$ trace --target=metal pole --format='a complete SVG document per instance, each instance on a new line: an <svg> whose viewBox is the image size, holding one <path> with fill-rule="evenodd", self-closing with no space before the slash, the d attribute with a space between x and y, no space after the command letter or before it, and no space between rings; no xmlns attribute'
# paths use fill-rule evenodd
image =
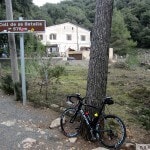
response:
<svg viewBox="0 0 150 150"><path fill-rule="evenodd" d="M23 105L26 105L26 87L25 72L25 67L24 52L24 35L22 32L20 35L20 50L21 64L21 77L22 87L22 91ZM21 16L19 19L19 20L23 20Z"/></svg>
<svg viewBox="0 0 150 150"><path fill-rule="evenodd" d="M79 51L79 38L78 35L79 37L78 30L78 26L76 24L76 30L77 42L77 51Z"/></svg>
<svg viewBox="0 0 150 150"><path fill-rule="evenodd" d="M13 83L15 84L19 82L19 71L18 64L17 53L16 48L15 37L14 33L8 33L9 51L10 50L11 66L12 75ZM6 10L6 19L9 20L13 20L13 16L12 5L12 1L10 0L5 0ZM17 98L17 94L15 88L14 89L14 96L16 100Z"/></svg>

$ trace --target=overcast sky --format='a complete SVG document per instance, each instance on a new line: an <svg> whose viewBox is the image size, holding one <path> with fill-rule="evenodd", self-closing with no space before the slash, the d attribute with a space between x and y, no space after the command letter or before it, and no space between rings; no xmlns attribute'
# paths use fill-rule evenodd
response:
<svg viewBox="0 0 150 150"><path fill-rule="evenodd" d="M48 2L49 3L59 3L60 1L64 1L62 0L33 0L33 3L36 5L41 6Z"/></svg>

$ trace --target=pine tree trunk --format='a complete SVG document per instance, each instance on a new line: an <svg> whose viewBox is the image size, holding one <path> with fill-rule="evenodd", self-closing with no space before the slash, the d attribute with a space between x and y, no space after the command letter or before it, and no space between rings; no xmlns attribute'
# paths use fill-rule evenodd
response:
<svg viewBox="0 0 150 150"><path fill-rule="evenodd" d="M108 71L108 67L109 51L109 47L111 31L112 14L113 10L113 0L97 0L96 3L96 8L95 21L93 26L92 37L91 46L90 57L88 74L87 85L86 100L88 104L93 105L100 106L102 99L102 98L106 96L107 77ZM81 134L88 139L90 139L90 135L88 130L83 122L83 124ZM86 108L91 112L90 114L94 112L90 108ZM87 130L85 131L86 128Z"/></svg>
<svg viewBox="0 0 150 150"><path fill-rule="evenodd" d="M107 77L108 71L109 48L109 47L111 31L111 26L113 7L113 0L97 0L96 3L96 7L95 22L93 26L92 36L91 47L90 57L88 74L87 87L87 91L86 95L87 99L87 102L91 104L95 103L98 105L100 105L102 98L106 96Z"/></svg>
<svg viewBox="0 0 150 150"><path fill-rule="evenodd" d="M19 82L19 73L18 66L17 55L16 48L15 37L13 33L9 33L8 36L9 47L10 51L11 65L12 73L12 77L14 85ZM7 20L13 20L12 4L11 0L5 0L6 10L6 16ZM15 95L14 93L15 96L15 99L17 99L16 96L15 87L14 90Z"/></svg>

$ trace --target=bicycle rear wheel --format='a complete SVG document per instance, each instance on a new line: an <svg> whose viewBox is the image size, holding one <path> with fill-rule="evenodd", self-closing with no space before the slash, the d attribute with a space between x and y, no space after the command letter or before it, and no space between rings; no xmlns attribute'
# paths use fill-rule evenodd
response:
<svg viewBox="0 0 150 150"><path fill-rule="evenodd" d="M80 130L80 125L81 121L80 114L75 111L78 111L74 108L69 108L67 109L62 113L60 123L63 134L68 137L74 137L78 135Z"/></svg>
<svg viewBox="0 0 150 150"><path fill-rule="evenodd" d="M106 116L100 120L96 127L97 133L96 135L97 137L104 146L108 148L118 148L122 145L125 140L126 136L126 129L124 124L122 120L118 117L114 115L108 115Z"/></svg>

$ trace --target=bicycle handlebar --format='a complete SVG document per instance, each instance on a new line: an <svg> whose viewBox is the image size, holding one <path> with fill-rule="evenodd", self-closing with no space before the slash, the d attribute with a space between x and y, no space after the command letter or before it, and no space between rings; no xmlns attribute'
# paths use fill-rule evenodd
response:
<svg viewBox="0 0 150 150"><path fill-rule="evenodd" d="M83 98L79 95L82 95L78 93L70 95L67 96L67 101L72 102L70 103L75 103L70 99L72 98L76 98L80 101L83 101L84 97Z"/></svg>
<svg viewBox="0 0 150 150"><path fill-rule="evenodd" d="M81 104L82 102L85 98L86 97L81 97L81 94L77 93L76 94L68 95L67 97L67 101L71 102L73 105L74 102L70 99L73 98L77 98ZM105 97L102 102L102 105L107 105L105 104L110 105L114 104L114 102L112 98L113 97ZM86 104L82 104L84 105L95 108L97 108L97 107L90 105Z"/></svg>

